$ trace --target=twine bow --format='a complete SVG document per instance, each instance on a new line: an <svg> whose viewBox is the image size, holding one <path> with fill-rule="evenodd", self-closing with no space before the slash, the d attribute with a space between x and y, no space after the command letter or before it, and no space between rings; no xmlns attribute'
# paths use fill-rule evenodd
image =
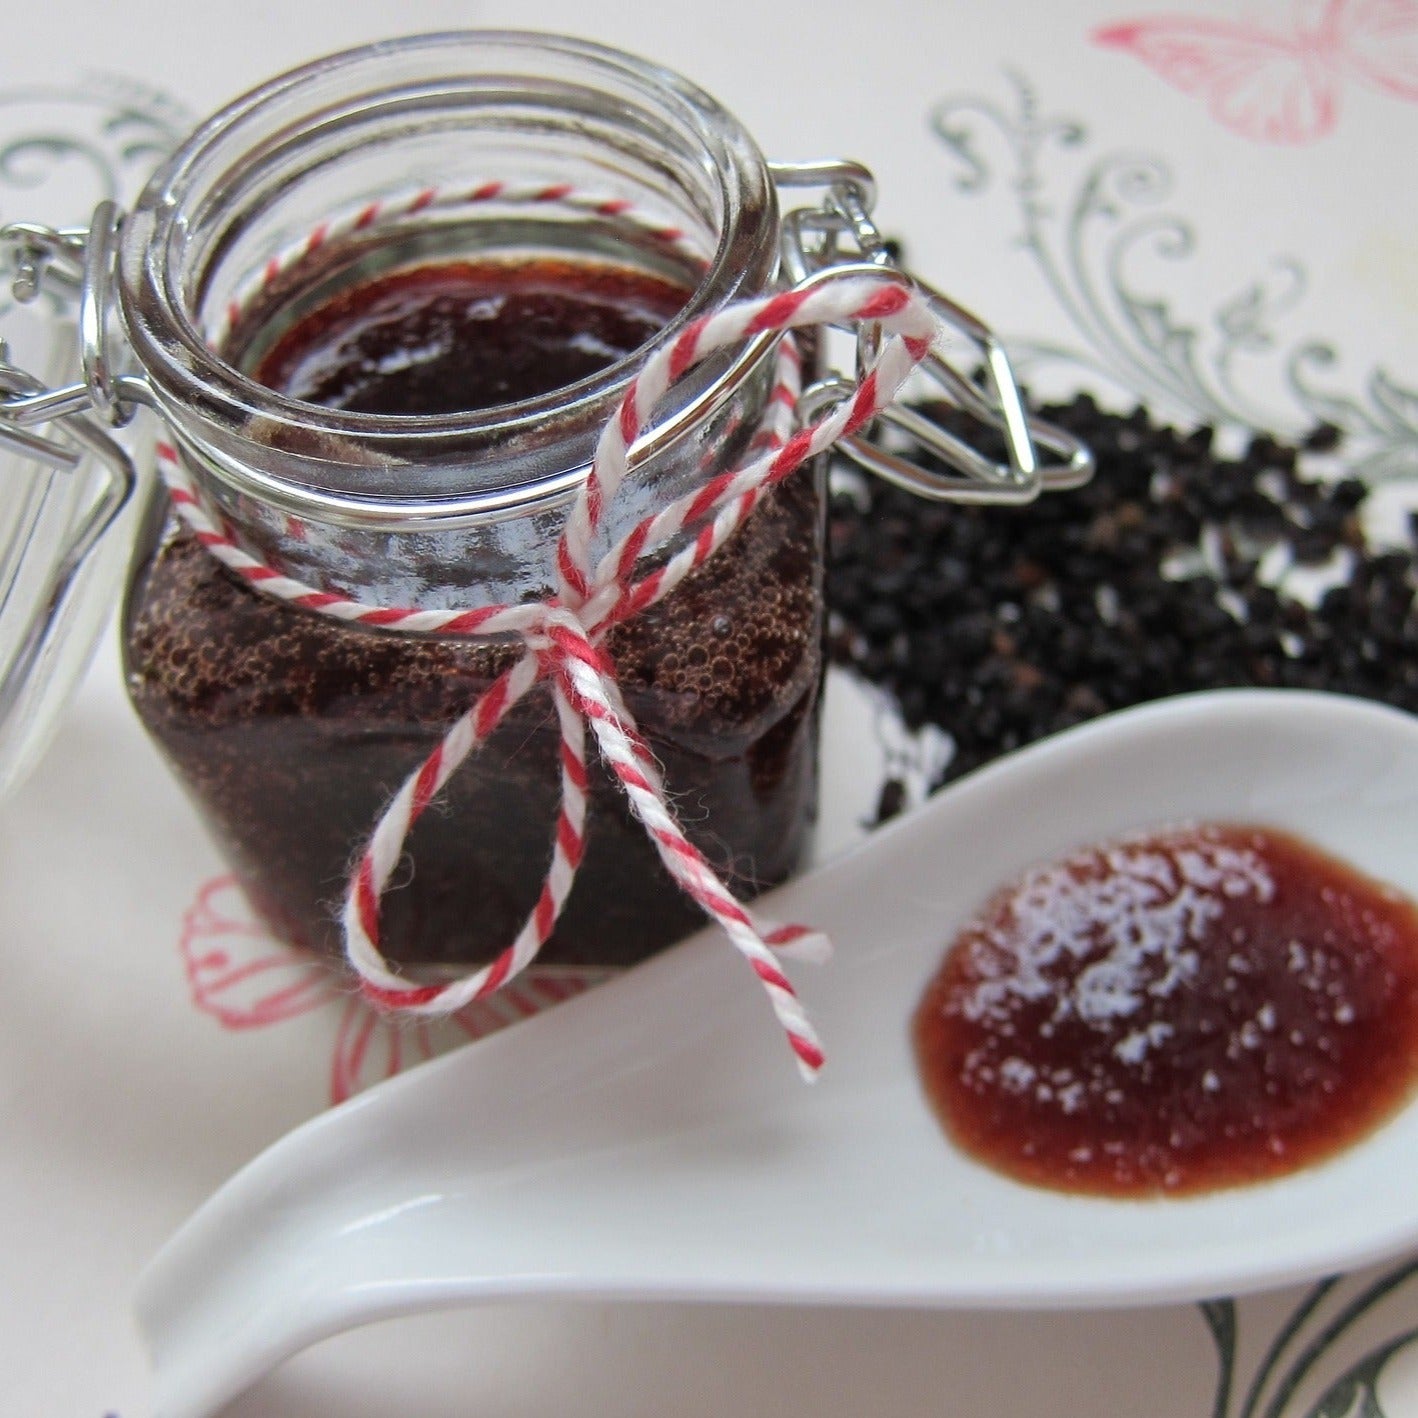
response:
<svg viewBox="0 0 1418 1418"><path fill-rule="evenodd" d="M312 588L249 555L206 510L174 447L160 444L158 464L178 513L206 550L263 594L351 623L456 636L517 635L524 652L454 724L385 808L350 878L342 916L346 954L364 995L381 1007L425 1015L449 1014L492 992L527 966L551 934L575 878L584 848L587 793L586 727L675 881L718 924L757 974L806 1079L814 1078L825 1058L817 1036L777 957L786 954L821 958L829 948L825 937L802 926L773 927L755 921L684 834L669 804L659 770L618 690L614 665L602 646L609 630L662 598L725 543L769 489L883 411L930 349L938 324L926 301L898 272L826 272L787 292L738 303L698 320L649 357L598 440L595 458L557 544L555 594L546 602L447 611L375 606ZM513 942L488 965L444 984L419 984L396 973L380 951L380 901L413 826L461 763L479 748L516 703L541 680L547 681L559 723L561 799L552 840L552 858L536 902ZM772 417L753 457L639 523L596 562L591 547L628 471L628 451L668 389L714 350L741 344L765 332L781 335ZM817 422L789 432L799 381L793 330L828 325L877 325L887 338L851 394ZM698 528L683 547L659 566L636 579L639 562L680 534Z"/></svg>

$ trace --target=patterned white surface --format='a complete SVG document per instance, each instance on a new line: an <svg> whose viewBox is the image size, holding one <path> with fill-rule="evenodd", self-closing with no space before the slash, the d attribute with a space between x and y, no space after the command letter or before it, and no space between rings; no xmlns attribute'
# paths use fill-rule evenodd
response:
<svg viewBox="0 0 1418 1418"><path fill-rule="evenodd" d="M328 6L128 3L33 9L8 29L0 83L0 215L76 219L107 182L130 187L155 132L181 123L145 92L160 85L198 114L291 62L398 30L494 24L563 30L636 49L688 73L738 111L775 158L850 153L878 170L883 224L905 237L912 262L1027 347L1039 387L1075 384L1085 363L1102 383L1203 419L1245 414L1294 430L1323 415L1349 426L1377 475L1413 472L1418 401L1418 191L1412 182L1413 96L1362 67L1367 24L1397 20L1386 41L1396 63L1412 52L1411 6L1396 0L1344 4L1060 3L747 4L594 12L558 1ZM0 1022L0 1357L5 1413L143 1416L144 1368L126 1306L134 1275L150 1252L217 1183L271 1139L416 1047L346 1016L336 999L257 1028L233 1006L234 1029L199 1007L179 943L203 885L221 873L184 800L128 714L108 645L47 762L0 814ZM394 1325L314 1351L236 1408L242 1418L463 1414L713 1415L740 1413L1055 1415L1137 1413L1163 1418L1339 1418L1418 1414L1418 1280L1401 1260L1312 1290L1117 1315L947 1315L527 1304ZM826 851L846 843L874 808L883 753L872 702L835 684L828 723ZM1096 43L1097 28L1182 10L1242 65L1180 86L1149 49ZM1252 137L1232 104L1270 105L1323 84L1333 116L1285 145ZM76 77L100 69L132 81L123 93ZM893 740L888 761L921 750Z"/></svg>

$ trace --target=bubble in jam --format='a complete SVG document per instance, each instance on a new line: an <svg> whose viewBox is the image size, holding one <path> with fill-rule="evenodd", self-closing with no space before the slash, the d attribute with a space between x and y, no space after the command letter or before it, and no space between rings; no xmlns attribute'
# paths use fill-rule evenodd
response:
<svg viewBox="0 0 1418 1418"><path fill-rule="evenodd" d="M914 1015L914 1041L925 1092L949 1137L967 1154L1021 1181L1073 1191L1120 1196L1183 1194L1272 1178L1325 1159L1374 1130L1410 1097L1418 1071L1418 906L1297 837L1265 827L1210 824L1165 829L1092 846L1031 870L994 896L958 934Z"/></svg>

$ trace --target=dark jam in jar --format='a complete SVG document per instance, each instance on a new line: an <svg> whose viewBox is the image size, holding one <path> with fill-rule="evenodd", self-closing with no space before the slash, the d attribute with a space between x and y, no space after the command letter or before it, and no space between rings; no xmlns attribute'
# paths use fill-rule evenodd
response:
<svg viewBox="0 0 1418 1418"><path fill-rule="evenodd" d="M1115 1195L1182 1194L1273 1177L1325 1158L1374 1129L1410 1097L1418 1071L1418 907L1291 835L1263 828L1209 825L1141 835L1086 849L1036 869L995 896L958 935L914 1017L915 1046L925 1090L949 1136L966 1152L1020 1180L1068 1190Z"/></svg>
<svg viewBox="0 0 1418 1418"><path fill-rule="evenodd" d="M124 621L129 692L144 723L174 765L261 914L287 941L328 951L339 949L337 914L347 867L389 796L517 651L511 647L357 629L267 600L238 583L169 518L132 580ZM616 629L607 641L626 701L660 762L686 830L736 890L749 894L786 876L796 863L815 802L815 741L822 662L822 495L807 469L780 485L724 548L658 604ZM688 291L664 279L606 263L536 259L518 262L447 262L387 273L307 311L256 358L254 374L267 385L304 400L367 413L434 414L466 411L555 391L617 361L643 344L682 307ZM540 686L515 708L482 752L463 765L409 839L409 869L385 898L383 948L400 963L470 963L489 959L511 941L537 896L555 821L559 738L549 700ZM703 921L670 880L618 788L594 766L585 858L566 909L540 960L562 964L626 965L677 938Z"/></svg>
<svg viewBox="0 0 1418 1418"><path fill-rule="evenodd" d="M520 261L450 261L395 270L337 295L303 317L262 355L253 373L258 382L297 399L352 412L405 415L453 414L521 401L560 390L621 360L652 339L683 307L689 292L677 284L621 267L545 258Z"/></svg>

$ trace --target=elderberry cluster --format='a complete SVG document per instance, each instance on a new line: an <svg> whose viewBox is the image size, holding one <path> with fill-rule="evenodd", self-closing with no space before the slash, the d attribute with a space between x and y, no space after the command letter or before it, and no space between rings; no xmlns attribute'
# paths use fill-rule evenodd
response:
<svg viewBox="0 0 1418 1418"><path fill-rule="evenodd" d="M1090 444L1098 460L1095 478L1081 490L1044 496L1026 509L933 505L873 480L834 496L831 509L829 587L832 657L892 691L909 726L933 722L952 734L957 748L944 776L950 779L1023 744L1114 709L1180 692L1223 686L1287 686L1349 692L1418 712L1418 619L1414 613L1414 528L1406 548L1379 550L1367 544L1357 514L1369 491L1358 479L1321 482L1297 472L1298 450L1258 436L1238 458L1218 455L1210 428L1185 434L1155 423L1144 409L1113 415L1085 395L1043 414ZM1344 574L1317 599L1289 594L1283 569L1326 566ZM1305 441L1306 451L1333 453L1338 435L1324 426Z"/></svg>

